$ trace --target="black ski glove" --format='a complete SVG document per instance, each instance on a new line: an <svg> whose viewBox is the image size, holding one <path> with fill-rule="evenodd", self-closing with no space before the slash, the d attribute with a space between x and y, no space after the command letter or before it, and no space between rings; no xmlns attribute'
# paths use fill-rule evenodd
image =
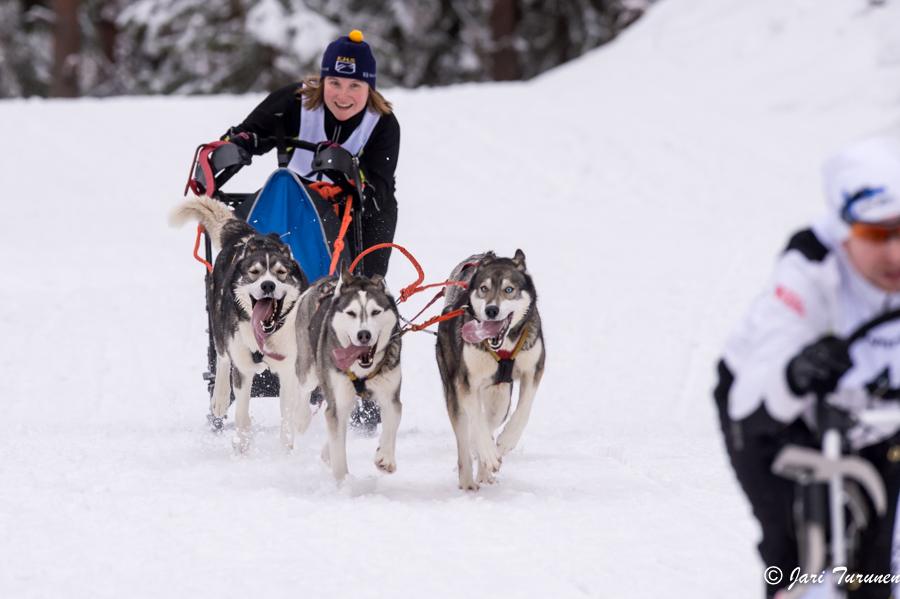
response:
<svg viewBox="0 0 900 599"><path fill-rule="evenodd" d="M222 139L236 145L251 155L258 154L260 149L258 136L254 133L250 132L238 132L233 128L231 128Z"/></svg>
<svg viewBox="0 0 900 599"><path fill-rule="evenodd" d="M811 392L821 396L832 392L836 389L839 379L854 365L849 355L849 347L845 341L832 335L828 335L805 347L805 348L787 364L787 381L792 393L799 397Z"/></svg>

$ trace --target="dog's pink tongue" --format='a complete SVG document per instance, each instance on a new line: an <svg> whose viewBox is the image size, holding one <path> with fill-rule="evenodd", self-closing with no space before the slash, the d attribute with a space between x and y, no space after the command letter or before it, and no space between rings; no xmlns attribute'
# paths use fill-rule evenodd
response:
<svg viewBox="0 0 900 599"><path fill-rule="evenodd" d="M370 350L370 347L366 346L358 346L351 343L347 348L333 349L333 361L338 368L344 370L348 369L360 356Z"/></svg>
<svg viewBox="0 0 900 599"><path fill-rule="evenodd" d="M278 354L268 352L265 348L265 340L268 336L263 329L263 323L272 317L275 307L275 300L271 298L265 298L257 301L253 309L251 316L251 323L255 339L261 352L267 356L277 360L283 360L285 357Z"/></svg>
<svg viewBox="0 0 900 599"><path fill-rule="evenodd" d="M501 331L506 323L506 320L482 321L472 320L463 325L462 330L462 336L465 341L471 343L479 343L486 339L494 337Z"/></svg>

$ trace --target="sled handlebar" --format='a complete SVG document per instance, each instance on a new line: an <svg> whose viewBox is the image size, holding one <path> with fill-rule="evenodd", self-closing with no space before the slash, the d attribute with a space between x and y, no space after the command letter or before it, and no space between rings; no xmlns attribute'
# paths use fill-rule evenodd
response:
<svg viewBox="0 0 900 599"><path fill-rule="evenodd" d="M320 144L308 142L301 140L298 139L294 140L287 140L286 143L291 147L310 151L315 153L319 148Z"/></svg>
<svg viewBox="0 0 900 599"><path fill-rule="evenodd" d="M887 411L880 409L849 412L829 402L827 393L817 393L817 402L816 417L820 435L833 428L844 435L857 424L873 424L877 423L886 424L900 421L895 410L891 409ZM848 350L855 343L865 338L867 334L877 327L889 322L900 319L900 309L895 309L884 313L863 324L844 339Z"/></svg>
<svg viewBox="0 0 900 599"><path fill-rule="evenodd" d="M830 544L832 567L846 566L852 546L848 544L845 534L847 527L847 513L856 521L853 511L845 513L845 480L854 480L869 496L879 518L887 512L887 496L884 481L878 470L869 462L857 456L846 456L844 449L850 429L857 425L871 426L900 424L900 406L894 404L848 411L827 401L830 394L817 393L816 414L818 432L821 436L821 450L790 444L780 449L770 469L774 474L805 485L821 483L827 484L827 494L820 497L829 511L813 518L823 529L830 527ZM900 319L900 310L893 310L884 313L860 326L843 340L847 349L877 327L888 322ZM812 557L814 564L825 563L828 547L819 542ZM790 597L799 596L806 588L798 586L797 593L791 593ZM806 542L812 547L810 536Z"/></svg>
<svg viewBox="0 0 900 599"><path fill-rule="evenodd" d="M222 186L245 166L250 164L250 156L239 146L231 142L219 141L201 145L197 148L192 165L191 175L185 190L193 189L196 194L205 193L215 196L224 195L221 191ZM294 149L306 150L313 153L313 171L329 171L341 173L348 182L360 179L358 163L349 151L337 145L326 146L322 143L314 143L296 139L285 139L282 143ZM265 137L258 140L265 144L278 142L275 137ZM279 161L286 165L286 154L279 152ZM353 191L349 184L340 182L342 188L349 192Z"/></svg>
<svg viewBox="0 0 900 599"><path fill-rule="evenodd" d="M320 150L324 142L314 143L294 138L287 138L285 141L286 145L291 148L307 150L315 153ZM274 136L268 137L260 137L258 141L262 144L272 143L276 144L278 139Z"/></svg>

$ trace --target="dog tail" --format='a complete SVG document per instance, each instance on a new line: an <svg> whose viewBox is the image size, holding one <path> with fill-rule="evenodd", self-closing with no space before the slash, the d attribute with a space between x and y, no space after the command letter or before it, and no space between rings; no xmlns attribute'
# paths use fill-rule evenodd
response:
<svg viewBox="0 0 900 599"><path fill-rule="evenodd" d="M169 225L178 228L191 221L198 221L209 235L212 242L220 248L225 244L222 237L223 230L230 221L236 220L231 211L222 203L207 196L203 196L189 199L176 206L169 214Z"/></svg>

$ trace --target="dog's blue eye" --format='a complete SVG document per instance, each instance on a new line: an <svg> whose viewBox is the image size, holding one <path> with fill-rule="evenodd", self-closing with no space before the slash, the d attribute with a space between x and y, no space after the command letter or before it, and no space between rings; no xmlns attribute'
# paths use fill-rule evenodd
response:
<svg viewBox="0 0 900 599"><path fill-rule="evenodd" d="M488 292L488 290L487 286L483 286L479 289L484 293Z"/></svg>
<svg viewBox="0 0 900 599"><path fill-rule="evenodd" d="M506 293L511 293L513 292L513 288L510 286L508 286L505 290Z"/></svg>
<svg viewBox="0 0 900 599"><path fill-rule="evenodd" d="M381 313L383 311L376 309L372 311L372 315L375 316Z"/></svg>

